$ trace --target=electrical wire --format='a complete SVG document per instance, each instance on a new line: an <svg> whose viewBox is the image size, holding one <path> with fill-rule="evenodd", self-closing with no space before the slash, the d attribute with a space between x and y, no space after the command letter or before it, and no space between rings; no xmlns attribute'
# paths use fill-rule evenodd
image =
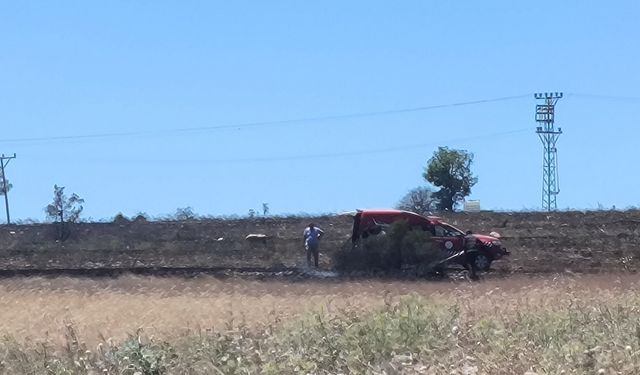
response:
<svg viewBox="0 0 640 375"><path fill-rule="evenodd" d="M617 96L597 94L581 93L568 93L567 96L572 97L589 99L598 100L624 101L640 101L640 97L635 97Z"/></svg>
<svg viewBox="0 0 640 375"><path fill-rule="evenodd" d="M0 139L0 144L38 142L53 142L75 140L86 140L158 135L167 135L179 133L240 129L281 125L327 121L342 120L354 118L371 117L424 111L504 101L531 97L530 94L523 94L503 97L425 106L391 110L365 112L346 114L269 121L251 122L207 126L179 128L160 130L117 132L89 134L39 137L28 137ZM597 100L626 101L640 101L640 97L630 97L583 93L568 93L567 96L572 97Z"/></svg>
<svg viewBox="0 0 640 375"><path fill-rule="evenodd" d="M472 136L441 140L441 141L425 143L396 146L391 147L328 153L324 153L297 155L289 155L269 157L241 158L217 159L169 159L165 160L155 159L136 160L130 159L120 161L129 163L133 162L150 163L184 163L193 164L197 163L218 164L247 163L261 163L306 160L336 158L360 156L376 154L391 153L436 146L448 145L461 142L492 138L496 138L520 133L532 131L531 127ZM113 159L109 159L108 162L113 162Z"/></svg>
<svg viewBox="0 0 640 375"><path fill-rule="evenodd" d="M391 110L364 112L347 114L322 116L283 120L252 122L206 126L169 129L164 130L142 131L121 132L58 136L40 137L30 137L6 139L0 139L0 143L52 142L74 140L83 140L109 138L116 138L151 135L169 134L236 129L236 130L248 128L263 127L301 123L341 120L356 118L369 117L426 111L431 110L473 105L496 102L519 99L529 97L529 94L518 95L453 103L424 106Z"/></svg>

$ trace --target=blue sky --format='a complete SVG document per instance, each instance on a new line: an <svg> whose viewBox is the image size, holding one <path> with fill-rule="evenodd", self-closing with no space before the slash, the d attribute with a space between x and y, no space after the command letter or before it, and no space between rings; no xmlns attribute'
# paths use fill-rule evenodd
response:
<svg viewBox="0 0 640 375"><path fill-rule="evenodd" d="M535 133L533 92L562 91L567 95L557 104L557 124L565 131L558 142L561 192L558 198L559 209L639 206L640 175L636 169L640 112L640 4L635 1L574 1L499 1L304 1L106 1L0 1L0 153L19 154L6 171L15 188L9 193L13 218L44 218L43 208L51 201L54 183L85 198L85 216L97 219L140 212L156 215L173 213L177 207L191 206L199 214L216 215L244 214L268 201L273 214L332 212L357 208L393 206L408 189L423 184L422 170L438 145L466 149L476 154L473 169L479 178L470 198L481 200L483 209L540 209L542 146ZM385 115L214 129L219 126L401 109L522 95L517 99ZM106 135L101 137L56 139L63 136Z"/></svg>

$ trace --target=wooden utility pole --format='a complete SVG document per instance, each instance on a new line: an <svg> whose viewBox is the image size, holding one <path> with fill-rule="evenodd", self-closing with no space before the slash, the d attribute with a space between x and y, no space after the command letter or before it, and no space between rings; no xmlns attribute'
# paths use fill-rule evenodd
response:
<svg viewBox="0 0 640 375"><path fill-rule="evenodd" d="M5 174L5 169L11 159L16 159L16 155L14 152L13 156L5 156L3 153L0 158L0 171L2 178L2 191L4 196L5 202L6 214L7 220L7 224L10 224L10 217L8 197L8 187Z"/></svg>

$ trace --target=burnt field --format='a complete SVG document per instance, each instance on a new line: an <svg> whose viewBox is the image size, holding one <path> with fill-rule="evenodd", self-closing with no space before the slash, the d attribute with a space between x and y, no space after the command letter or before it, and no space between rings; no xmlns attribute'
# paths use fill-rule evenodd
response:
<svg viewBox="0 0 640 375"><path fill-rule="evenodd" d="M344 246L350 239L352 218L339 216L303 217L224 220L199 220L176 222L121 221L112 223L83 223L72 225L69 239L62 242L56 240L57 228L50 224L0 226L0 273L4 275L50 273L87 274L113 274L122 271L154 274L189 272L221 272L227 270L263 272L290 271L300 269L305 265L305 257L301 244L301 232L311 220L327 232L321 247L321 267L329 271L332 267L332 253ZM445 220L464 230L470 229L477 233L500 232L505 244L512 253L511 257L494 263L495 272L500 274L573 272L580 273L619 272L634 272L640 268L640 210L618 211L559 212L555 213L527 212L503 213L491 212L442 214ZM249 241L244 238L249 234L263 234L269 237L264 240Z"/></svg>

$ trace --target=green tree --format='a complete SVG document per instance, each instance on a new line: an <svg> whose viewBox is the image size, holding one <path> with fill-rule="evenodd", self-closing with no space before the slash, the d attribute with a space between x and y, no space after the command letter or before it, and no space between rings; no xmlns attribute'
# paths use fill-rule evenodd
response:
<svg viewBox="0 0 640 375"><path fill-rule="evenodd" d="M184 221L193 220L197 218L197 215L192 207L188 206L183 208L178 208L176 209L176 213L174 215L175 220L180 221Z"/></svg>
<svg viewBox="0 0 640 375"><path fill-rule="evenodd" d="M0 196L3 196L5 193L5 187L4 183L5 179L3 177L1 169L0 172ZM9 181L10 180L6 180L6 192L9 192L13 186L12 185Z"/></svg>
<svg viewBox="0 0 640 375"><path fill-rule="evenodd" d="M74 193L69 197L66 196L64 192L64 187L54 185L54 198L53 202L45 207L45 211L48 217L56 223L58 224L58 239L64 241L69 235L69 229L66 225L66 223L74 223L78 221L80 215L83 210L83 206L84 200Z"/></svg>
<svg viewBox="0 0 640 375"><path fill-rule="evenodd" d="M477 177L473 176L471 170L474 155L465 150L460 150L450 149L446 147L439 147L428 162L428 164L423 176L426 180L435 186L441 189L433 194L438 201L438 208L442 210L448 210L452 211L456 205L471 193L471 189L477 182Z"/></svg>

